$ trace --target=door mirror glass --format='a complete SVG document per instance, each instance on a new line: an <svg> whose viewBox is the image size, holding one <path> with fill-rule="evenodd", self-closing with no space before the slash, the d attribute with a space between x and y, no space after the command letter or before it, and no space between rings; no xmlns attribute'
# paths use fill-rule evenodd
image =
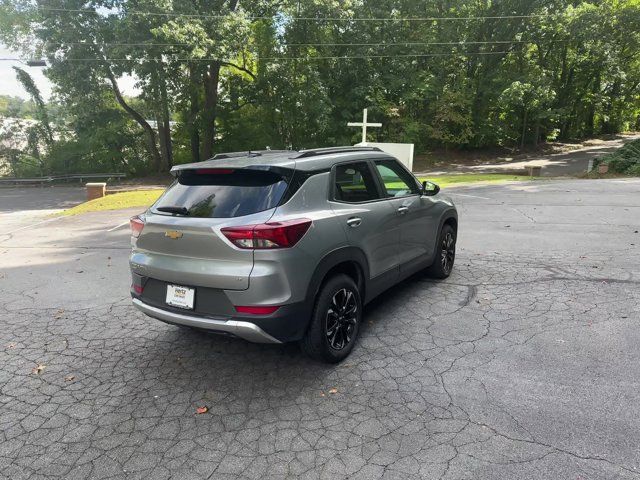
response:
<svg viewBox="0 0 640 480"><path fill-rule="evenodd" d="M432 182L428 181L423 181L422 186L422 190L421 194L424 196L431 196L435 195L440 191L440 187L436 184Z"/></svg>

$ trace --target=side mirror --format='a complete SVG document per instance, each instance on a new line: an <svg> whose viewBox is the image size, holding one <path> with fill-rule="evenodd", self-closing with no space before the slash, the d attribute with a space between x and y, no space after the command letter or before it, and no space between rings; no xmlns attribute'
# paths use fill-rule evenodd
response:
<svg viewBox="0 0 640 480"><path fill-rule="evenodd" d="M423 181L421 195L426 196L433 196L437 194L440 190L440 187L436 184L432 182L427 181Z"/></svg>

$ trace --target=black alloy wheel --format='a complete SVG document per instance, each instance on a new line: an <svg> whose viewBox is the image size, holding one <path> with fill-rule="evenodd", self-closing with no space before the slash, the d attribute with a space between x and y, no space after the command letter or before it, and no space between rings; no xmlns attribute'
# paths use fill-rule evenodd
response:
<svg viewBox="0 0 640 480"><path fill-rule="evenodd" d="M449 275L451 272L454 263L455 257L455 238L453 232L447 231L442 239L441 248L441 263L443 272Z"/></svg>
<svg viewBox="0 0 640 480"><path fill-rule="evenodd" d="M439 235L436 250L436 254L432 265L426 269L426 273L431 277L439 279L447 278L451 274L455 260L457 232L451 225L445 224L442 228Z"/></svg>
<svg viewBox="0 0 640 480"><path fill-rule="evenodd" d="M326 315L326 327L325 332L330 348L339 351L345 348L352 341L354 332L358 321L358 308L355 293L347 288L340 288L333 296Z"/></svg>
<svg viewBox="0 0 640 480"><path fill-rule="evenodd" d="M360 327L362 315L362 302L359 289L354 279L344 273L340 273L332 276L325 281L317 294L312 315L308 329L300 344L303 351L312 358L327 363L338 363L348 356L356 343Z"/></svg>

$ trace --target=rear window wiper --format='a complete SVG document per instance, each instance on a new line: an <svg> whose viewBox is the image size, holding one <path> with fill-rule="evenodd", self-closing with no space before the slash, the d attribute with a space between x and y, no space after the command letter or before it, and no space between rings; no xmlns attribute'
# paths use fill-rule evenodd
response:
<svg viewBox="0 0 640 480"><path fill-rule="evenodd" d="M188 209L185 207L171 206L168 206L164 207L157 207L156 210L163 212L182 215L188 215L189 213Z"/></svg>

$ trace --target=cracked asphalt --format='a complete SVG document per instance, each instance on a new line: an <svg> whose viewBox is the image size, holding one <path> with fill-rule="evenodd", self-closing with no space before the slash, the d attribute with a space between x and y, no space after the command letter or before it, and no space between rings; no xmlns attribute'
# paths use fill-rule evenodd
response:
<svg viewBox="0 0 640 480"><path fill-rule="evenodd" d="M623 479L640 477L640 179L585 181L544 181L453 189L449 192L460 208L460 232L456 267L448 281L435 282L418 275L393 288L366 309L360 341L349 358L337 367L318 364L304 358L294 345L267 346L176 328L145 317L129 305L128 229L109 230L126 220L132 211L53 219L44 215L62 201L74 202L83 196L74 189L0 189L0 478L180 478L225 478ZM195 414L200 405L210 408L206 414Z"/></svg>

